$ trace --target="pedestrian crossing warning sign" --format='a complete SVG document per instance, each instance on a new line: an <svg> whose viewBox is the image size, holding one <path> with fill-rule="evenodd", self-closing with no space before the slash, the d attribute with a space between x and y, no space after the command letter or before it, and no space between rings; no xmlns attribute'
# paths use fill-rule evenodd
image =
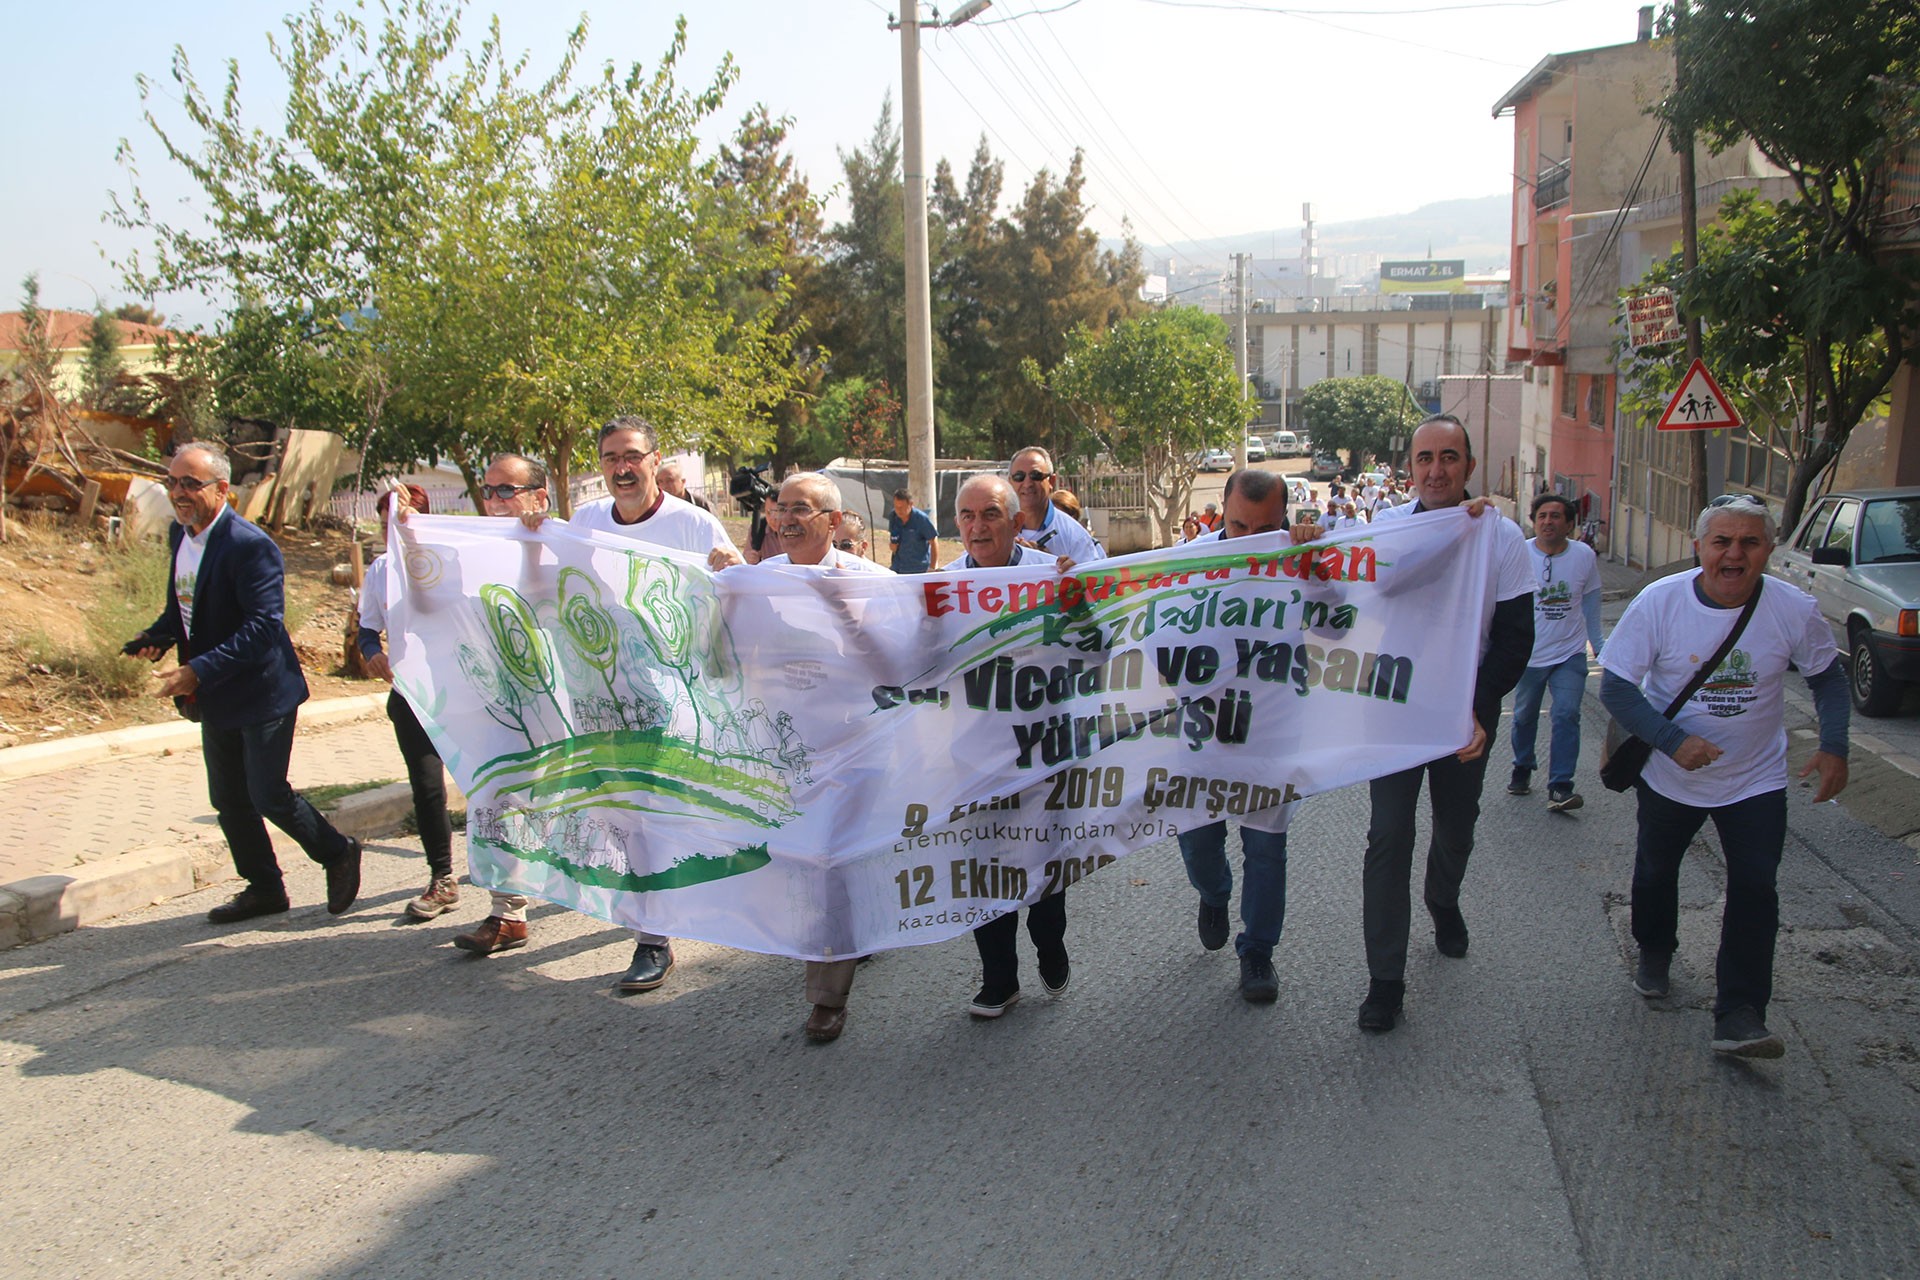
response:
<svg viewBox="0 0 1920 1280"><path fill-rule="evenodd" d="M1700 359L1695 358L1657 425L1661 431L1733 428L1742 426L1742 421L1723 392Z"/></svg>

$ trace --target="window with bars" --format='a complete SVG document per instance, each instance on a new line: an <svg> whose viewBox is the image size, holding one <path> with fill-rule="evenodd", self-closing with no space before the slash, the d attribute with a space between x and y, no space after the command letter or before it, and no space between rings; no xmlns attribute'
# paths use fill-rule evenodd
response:
<svg viewBox="0 0 1920 1280"><path fill-rule="evenodd" d="M1560 399L1560 416L1571 419L1576 416L1578 406L1577 395L1577 380L1570 370L1561 368L1555 370L1554 377L1559 381Z"/></svg>

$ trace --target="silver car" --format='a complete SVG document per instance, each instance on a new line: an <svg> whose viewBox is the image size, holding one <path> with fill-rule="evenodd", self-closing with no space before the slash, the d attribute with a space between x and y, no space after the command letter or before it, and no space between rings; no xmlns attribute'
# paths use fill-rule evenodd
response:
<svg viewBox="0 0 1920 1280"><path fill-rule="evenodd" d="M1771 563L1772 571L1815 597L1849 659L1853 705L1862 715L1877 717L1897 714L1909 689L1920 682L1920 487L1831 492L1819 498Z"/></svg>

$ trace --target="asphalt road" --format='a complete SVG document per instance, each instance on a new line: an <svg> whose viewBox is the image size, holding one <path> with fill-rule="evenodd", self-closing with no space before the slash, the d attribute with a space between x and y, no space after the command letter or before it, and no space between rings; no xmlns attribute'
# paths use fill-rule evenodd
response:
<svg viewBox="0 0 1920 1280"><path fill-rule="evenodd" d="M200 920L213 891L0 956L0 1103L10 1155L0 1176L0 1227L11 1276L958 1276L1911 1276L1920 1248L1920 996L1913 850L1873 834L1837 807L1793 800L1774 1024L1790 1047L1777 1064L1727 1062L1706 1049L1721 866L1708 845L1687 861L1674 997L1650 1004L1632 993L1623 898L1630 869L1632 802L1598 792L1573 816L1504 795L1505 744L1497 748L1464 906L1474 939L1465 961L1440 958L1417 919L1405 1024L1386 1037L1363 1036L1352 1022L1366 983L1358 926L1364 787L1313 799L1296 824L1278 1005L1244 1005L1231 952L1203 953L1193 935L1194 900L1170 843L1122 861L1071 891L1072 987L1051 1000L1037 986L1000 1022L967 1019L977 962L966 941L884 954L859 972L847 1036L828 1047L803 1042L799 963L684 942L668 988L622 1001L605 989L628 955L627 935L553 908L537 910L531 949L475 961L447 944L486 911L476 890L443 922L395 923L422 878L417 847L395 842L368 856L368 896L339 922L311 904L262 927L214 931ZM296 902L315 903L319 877L303 863L293 876Z"/></svg>

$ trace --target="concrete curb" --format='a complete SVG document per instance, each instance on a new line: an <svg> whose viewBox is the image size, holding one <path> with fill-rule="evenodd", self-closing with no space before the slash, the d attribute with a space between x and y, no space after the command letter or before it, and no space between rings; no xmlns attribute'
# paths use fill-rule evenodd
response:
<svg viewBox="0 0 1920 1280"><path fill-rule="evenodd" d="M170 750L199 746L201 729L196 723L181 721L147 725L0 749L0 782L11 781L126 756L161 753ZM386 692L306 703L299 710L301 728L348 722L385 709Z"/></svg>
<svg viewBox="0 0 1920 1280"><path fill-rule="evenodd" d="M225 848L217 837L201 841L132 851L76 867L71 874L43 874L0 886L0 950L56 936L160 901L233 879ZM345 796L328 815L339 831L366 841L397 834L412 815L413 805L409 784L396 783ZM457 814L465 809L466 798L449 779L449 809Z"/></svg>

